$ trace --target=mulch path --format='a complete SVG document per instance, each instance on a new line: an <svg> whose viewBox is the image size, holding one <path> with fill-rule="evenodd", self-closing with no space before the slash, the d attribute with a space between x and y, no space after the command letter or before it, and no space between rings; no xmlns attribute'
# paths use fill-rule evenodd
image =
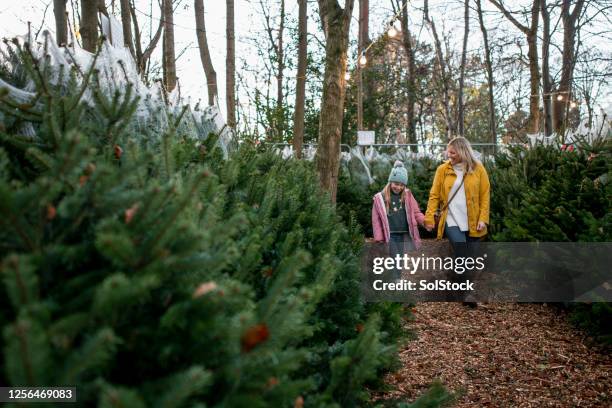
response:
<svg viewBox="0 0 612 408"><path fill-rule="evenodd" d="M375 400L392 400L413 401L426 390L435 379L439 379L448 390L459 394L453 407L612 407L612 355L590 344L587 338L568 323L567 316L556 308L543 305L503 303L480 305L474 310L457 303L420 303L413 309L415 320L407 322L407 328L416 334L416 339L407 343L399 354L402 366L398 371L388 374L385 380L394 390L375 396Z"/></svg>

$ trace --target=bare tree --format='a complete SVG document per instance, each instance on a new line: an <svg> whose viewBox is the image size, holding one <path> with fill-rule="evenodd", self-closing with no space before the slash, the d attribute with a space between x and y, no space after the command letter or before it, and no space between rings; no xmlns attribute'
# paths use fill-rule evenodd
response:
<svg viewBox="0 0 612 408"><path fill-rule="evenodd" d="M458 135L464 136L464 105L463 96L465 72L465 68L467 57L467 42L469 34L469 0L464 0L464 34L460 70L459 86L457 100L458 105L457 114L457 125Z"/></svg>
<svg viewBox="0 0 612 408"><path fill-rule="evenodd" d="M138 70L145 81L148 79L148 68L150 64L150 58L160 39L162 34L164 25L163 10L164 0L162 0L162 3L160 7L160 13L163 17L159 19L158 27L154 35L150 36L149 43L143 52L141 43L142 39L142 35L136 13L135 7L132 0L128 0L128 11L126 11L126 20L130 15L134 31L134 39L135 57ZM122 6L122 21L124 15L123 4ZM152 24L152 16L150 16L150 24Z"/></svg>
<svg viewBox="0 0 612 408"><path fill-rule="evenodd" d="M92 53L96 51L98 40L98 0L81 0L81 12L80 31L83 42L83 48Z"/></svg>
<svg viewBox="0 0 612 408"><path fill-rule="evenodd" d="M612 60L605 58L601 50L594 48L590 48L576 56L579 60L574 75L574 86L576 90L580 95L586 109L587 117L587 127L592 128L594 124L594 120L597 115L596 110L597 101L603 96L610 93L605 91L609 89L612 76Z"/></svg>
<svg viewBox="0 0 612 408"><path fill-rule="evenodd" d="M576 0L573 11L570 12L571 0L562 0L561 14L563 27L564 28L561 77L557 91L560 98L555 98L554 107L554 127L556 132L560 134L564 132L566 125L566 116L573 96L571 92L575 62L576 47L575 42L577 27L577 21L582 11L584 4L584 0Z"/></svg>
<svg viewBox="0 0 612 408"><path fill-rule="evenodd" d="M424 17L431 30L434 39L434 43L436 54L436 67L434 70L443 88L443 106L444 108L443 115L446 125L446 137L448 141L455 132L454 122L451 117L449 80L447 72L446 63L444 58L441 43L436 28L435 23L429 14L428 0L424 0Z"/></svg>
<svg viewBox="0 0 612 408"><path fill-rule="evenodd" d="M359 0L359 6L358 51L359 55L365 52L369 41L369 0ZM357 80L358 91L357 96L357 129L362 131L364 127L363 120L363 106L364 92L363 75L365 67L358 63L357 70L358 75Z"/></svg>
<svg viewBox="0 0 612 408"><path fill-rule="evenodd" d="M540 0L533 0L530 13L531 17L529 25L525 25L519 22L513 15L501 2L501 0L488 0L494 5L503 13L505 17L521 31L525 34L528 46L528 53L530 76L530 108L527 129L529 133L538 133L540 128L539 96L540 82L540 74L538 58L537 37L539 21L540 5Z"/></svg>
<svg viewBox="0 0 612 408"><path fill-rule="evenodd" d="M477 10L481 32L482 31L485 54L485 65L487 74L489 109L489 118L491 142L496 145L497 141L496 130L496 121L494 97L494 87L493 72L491 54L491 49L489 44L488 33L484 23L481 0L476 0Z"/></svg>
<svg viewBox="0 0 612 408"><path fill-rule="evenodd" d="M162 18L164 22L163 45L163 83L165 92L169 93L173 91L176 86L177 79L176 74L176 62L174 36L173 9L172 0L163 0L163 9Z"/></svg>
<svg viewBox="0 0 612 408"><path fill-rule="evenodd" d="M234 18L234 0L226 0L226 46L227 50L226 59L226 96L227 118L227 125L233 129L236 125L236 110L235 87L235 41Z"/></svg>
<svg viewBox="0 0 612 408"><path fill-rule="evenodd" d="M120 1L122 28L124 40L124 45L129 49L131 54L135 61L137 61L133 42L131 25L132 23L130 11L130 0L120 0Z"/></svg>
<svg viewBox="0 0 612 408"><path fill-rule="evenodd" d="M68 36L67 17L66 6L67 0L54 0L54 11L56 31L56 41L59 46L68 44Z"/></svg>
<svg viewBox="0 0 612 408"><path fill-rule="evenodd" d="M329 192L333 204L336 200L340 153L340 146L345 94L345 76L347 60L348 36L354 0L344 0L344 9L339 5L337 0L318 0L320 16L326 40L326 49L325 68L320 116L318 146L316 156L316 164L320 179L321 188Z"/></svg>
<svg viewBox="0 0 612 408"><path fill-rule="evenodd" d="M417 143L416 136L416 123L415 119L414 108L416 101L416 74L415 53L412 44L412 35L408 23L408 19L407 0L401 0L401 16L402 38L402 44L406 53L408 65L407 92L407 106L406 113L408 143L415 144ZM396 7L400 7L399 0L396 0L394 4L394 11ZM416 152L418 147L412 145L412 150Z"/></svg>
<svg viewBox="0 0 612 408"><path fill-rule="evenodd" d="M544 111L544 132L547 136L553 134L552 111L552 97L551 93L552 89L552 82L550 73L549 56L549 50L551 41L550 22L550 14L545 0L541 0L541 5L540 3L542 22L542 87Z"/></svg>
<svg viewBox="0 0 612 408"><path fill-rule="evenodd" d="M273 52L270 65L276 65L273 69L276 80L277 88L276 99L272 111L270 127L270 137L279 140L284 140L285 123L284 119L284 91L283 84L284 80L285 58L285 52L283 42L286 16L285 13L285 1L281 0L280 4L279 23L278 28L274 28L270 12L270 6L265 1L261 0L259 2L264 19L264 26L269 42L269 49ZM274 35L275 30L278 33Z"/></svg>
<svg viewBox="0 0 612 408"><path fill-rule="evenodd" d="M280 0L280 20L278 33L277 40L277 54L278 58L277 65L277 99L276 103L278 109L282 108L283 104L283 83L284 61L284 57L283 36L285 20L285 0ZM281 136L282 136L283 129L278 129Z"/></svg>
<svg viewBox="0 0 612 408"><path fill-rule="evenodd" d="M298 61L296 83L296 97L294 118L293 139L293 146L295 157L299 159L302 157L302 150L304 135L305 96L307 59L307 0L297 0L299 8L298 15Z"/></svg>
<svg viewBox="0 0 612 408"><path fill-rule="evenodd" d="M207 82L208 100L208 105L211 106L215 105L215 101L218 92L216 72L213 66L208 45L206 32L203 0L194 0L194 5L196 25L196 32L200 54L200 56L205 73Z"/></svg>

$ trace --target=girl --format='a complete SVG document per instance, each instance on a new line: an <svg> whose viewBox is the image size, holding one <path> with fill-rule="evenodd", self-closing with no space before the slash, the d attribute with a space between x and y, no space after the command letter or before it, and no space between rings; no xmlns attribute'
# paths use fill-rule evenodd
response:
<svg viewBox="0 0 612 408"><path fill-rule="evenodd" d="M404 253L410 249L418 249L421 242L417 224L423 225L425 217L422 213L415 199L407 186L408 180L407 171L401 161L396 161L390 173L387 184L382 191L373 196L372 223L375 242L389 243L390 256ZM400 279L400 271L395 271L395 278Z"/></svg>

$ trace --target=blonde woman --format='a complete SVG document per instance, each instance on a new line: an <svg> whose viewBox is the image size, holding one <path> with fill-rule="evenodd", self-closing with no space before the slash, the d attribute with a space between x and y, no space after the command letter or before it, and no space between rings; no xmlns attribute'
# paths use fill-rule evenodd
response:
<svg viewBox="0 0 612 408"><path fill-rule="evenodd" d="M476 158L468 140L463 137L456 137L447 144L447 155L449 159L437 168L432 186L430 191L428 204L425 216L425 226L430 232L434 226L434 215L438 208L442 209L437 232L437 238L441 239L445 234L453 246L457 243L479 240L487 234L487 227L489 220L490 185L487 173L481 162Z"/></svg>
<svg viewBox="0 0 612 408"><path fill-rule="evenodd" d="M438 240L446 235L453 249L454 257L466 257L473 249L469 243L479 240L487 234L487 227L489 220L490 184L486 170L480 161L476 158L468 140L463 137L456 137L447 144L447 155L449 159L437 168L429 196L428 204L425 216L425 228L430 232L435 226L434 215L439 208L441 210L437 232ZM456 291L449 300L464 300L465 293ZM451 273L451 281L459 280L459 274ZM467 306L476 307L476 302L463 302Z"/></svg>

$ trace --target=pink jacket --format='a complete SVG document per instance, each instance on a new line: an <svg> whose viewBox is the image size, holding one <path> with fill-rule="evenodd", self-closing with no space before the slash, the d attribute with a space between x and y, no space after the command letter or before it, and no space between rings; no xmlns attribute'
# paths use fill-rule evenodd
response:
<svg viewBox="0 0 612 408"><path fill-rule="evenodd" d="M390 242L390 229L388 221L386 207L382 192L379 192L373 196L372 219L372 224L375 241ZM417 224L423 225L425 218L410 190L406 189L406 193L405 197L406 203L405 207L409 226L409 232L416 249L420 247L421 240L420 238Z"/></svg>

